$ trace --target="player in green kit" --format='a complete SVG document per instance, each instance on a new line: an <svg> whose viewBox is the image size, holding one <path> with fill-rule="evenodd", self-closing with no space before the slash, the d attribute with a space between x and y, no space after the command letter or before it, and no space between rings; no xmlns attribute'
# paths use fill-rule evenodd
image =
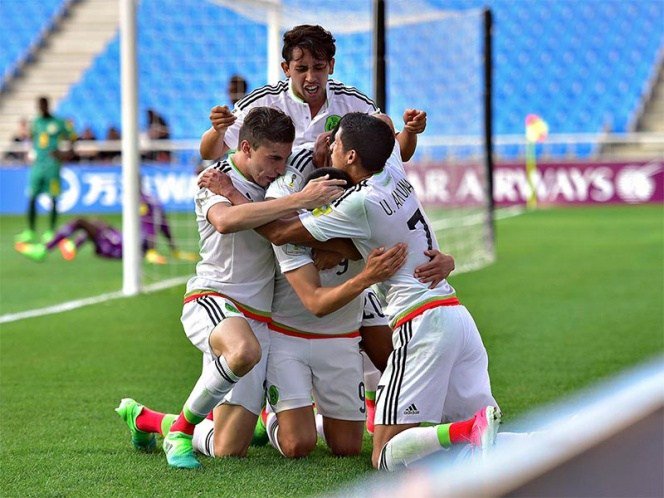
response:
<svg viewBox="0 0 664 498"><path fill-rule="evenodd" d="M57 220L57 199L60 194L60 170L62 160L68 158L71 154L71 142L76 138L73 128L63 120L52 115L49 110L49 100L45 97L40 97L37 102L39 116L32 122L31 133L35 157L29 176L29 191L28 228L15 237L17 243L35 242L36 236L37 196L42 193L47 193L52 200L49 228L42 237L44 243L48 242L53 236ZM60 151L59 146L62 141L70 141L69 151Z"/></svg>

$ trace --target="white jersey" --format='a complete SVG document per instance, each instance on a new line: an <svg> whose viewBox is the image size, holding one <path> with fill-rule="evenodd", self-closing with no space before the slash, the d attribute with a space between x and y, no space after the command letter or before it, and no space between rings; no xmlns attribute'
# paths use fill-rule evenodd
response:
<svg viewBox="0 0 664 498"><path fill-rule="evenodd" d="M196 267L196 275L187 282L187 296L201 290L212 290L232 299L245 314L253 318L264 320L269 316L272 300L275 268L273 252L270 243L253 230L244 230L227 234L219 233L207 220L208 209L219 203L231 203L227 198L213 193L207 189L202 189L195 195L195 209L200 239L200 252L201 260ZM253 201L263 201L265 193L265 189L245 178L230 157L209 168L216 168L229 175L234 185L244 196Z"/></svg>
<svg viewBox="0 0 664 498"><path fill-rule="evenodd" d="M300 214L300 218L305 227L317 240L324 241L337 237L351 238L364 258L374 249L380 247L388 248L400 242L408 243L408 255L405 264L390 278L380 285L388 304L386 312L393 326L404 318L425 307L435 305L441 301L455 296L455 291L445 279L435 289L429 289L427 284L419 282L414 276L414 268L428 261L423 251L439 248L431 225L411 185L408 181L400 157L399 149L396 145L383 170L362 181L346 192L328 208Z"/></svg>
<svg viewBox="0 0 664 498"><path fill-rule="evenodd" d="M336 125L342 116L350 112L372 113L379 110L373 101L354 87L347 86L342 83L332 79L328 80L326 88L327 100L316 116L312 118L309 106L293 93L291 81L287 79L279 82L274 85L267 85L255 90L236 103L233 113L237 118L233 125L227 129L224 138L225 143L232 149L237 148L240 128L243 124L245 115L253 108L259 106L265 106L280 109L292 119L295 126L296 134L294 146L315 142L317 136L322 132L332 130Z"/></svg>
<svg viewBox="0 0 664 498"><path fill-rule="evenodd" d="M363 294L338 310L323 317L317 317L306 308L283 274L314 262L311 248L290 244L279 246L273 246L278 264L272 310L272 323L270 327L287 334L300 336L315 335L345 335L358 332L361 323L364 297ZM312 161L312 147L308 145L294 150L289 159L285 173L274 181L267 189L266 198L277 198L289 195L302 189L306 178L315 168ZM337 267L319 272L322 286L333 287L341 284L361 271L364 265L362 261L352 261L344 260Z"/></svg>

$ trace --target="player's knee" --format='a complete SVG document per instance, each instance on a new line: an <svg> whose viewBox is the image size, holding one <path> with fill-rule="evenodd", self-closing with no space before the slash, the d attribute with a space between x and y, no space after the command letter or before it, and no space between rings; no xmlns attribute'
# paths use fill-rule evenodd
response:
<svg viewBox="0 0 664 498"><path fill-rule="evenodd" d="M362 449L362 441L361 439L358 441L344 441L340 443L330 444L330 450L333 455L340 457L356 456L360 454Z"/></svg>
<svg viewBox="0 0 664 498"><path fill-rule="evenodd" d="M249 371L260 361L262 353L260 344L255 338L252 340L241 341L232 348L228 355L225 355L227 361L232 371L237 375L244 375Z"/></svg>
<svg viewBox="0 0 664 498"><path fill-rule="evenodd" d="M308 456L314 449L316 444L316 438L298 437L283 437L279 436L279 445L283 455L288 458L303 458Z"/></svg>

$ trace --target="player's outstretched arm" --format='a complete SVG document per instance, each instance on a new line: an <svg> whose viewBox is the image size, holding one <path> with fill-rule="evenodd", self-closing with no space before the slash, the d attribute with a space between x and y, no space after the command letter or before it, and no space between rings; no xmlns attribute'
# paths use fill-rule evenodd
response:
<svg viewBox="0 0 664 498"><path fill-rule="evenodd" d="M406 109L403 115L404 126L402 130L397 134L396 139L398 140L401 152L402 161L406 162L411 159L414 154L417 144L417 135L423 132L426 127L426 112L415 109Z"/></svg>
<svg viewBox="0 0 664 498"><path fill-rule="evenodd" d="M376 249L369 254L365 267L358 275L335 287L321 287L318 270L312 263L284 274L306 308L318 317L324 316L337 310L347 304L363 292L367 288L390 277L405 263L407 255L407 244L400 243L386 250L385 248Z"/></svg>
<svg viewBox="0 0 664 498"><path fill-rule="evenodd" d="M434 288L443 280L447 278L455 268L455 262L453 257L434 249L425 251L424 252L425 255L430 258L430 261L415 268L414 276L422 283L430 283L429 288Z"/></svg>
<svg viewBox="0 0 664 498"><path fill-rule="evenodd" d="M325 176L308 183L302 191L277 199L260 202L249 202L230 206L224 203L215 204L208 211L208 221L221 233L232 233L242 230L256 228L300 209L311 209L328 204L342 195L343 191L344 180L329 180ZM211 168L199 177L198 183L200 187L207 188L215 194L222 195L233 202L233 198L238 200L238 192L229 180L224 178L224 173Z"/></svg>
<svg viewBox="0 0 664 498"><path fill-rule="evenodd" d="M212 126L203 134L199 148L201 159L212 160L219 158L229 149L224 140L226 129L235 122L236 118L227 106L216 106L211 109L209 118Z"/></svg>

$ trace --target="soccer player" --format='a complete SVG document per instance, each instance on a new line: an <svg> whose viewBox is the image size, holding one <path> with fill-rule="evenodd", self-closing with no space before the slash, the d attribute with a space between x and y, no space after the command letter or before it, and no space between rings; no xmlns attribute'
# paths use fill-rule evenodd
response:
<svg viewBox="0 0 664 498"><path fill-rule="evenodd" d="M377 247L389 247L407 240L409 249L406 262L395 274L380 285L388 304L386 310L393 328L395 349L381 378L378 388L372 464L382 469L393 470L453 444L470 444L484 449L494 443L501 415L491 392L486 351L471 315L460 303L452 286L445 279L432 289L413 276L414 268L423 261L423 252L438 247L429 222L404 172L391 127L379 118L351 112L342 118L332 149L332 164L347 172L356 184L325 210L300 214L299 219L288 221L281 220L267 225L273 243L306 244L338 237L350 237L364 259ZM420 427L422 423L436 424L428 427Z"/></svg>
<svg viewBox="0 0 664 498"><path fill-rule="evenodd" d="M48 242L53 236L58 217L57 202L61 188L60 168L62 160L73 157L71 143L76 137L74 130L66 121L55 116L49 111L49 99L43 96L38 98L37 103L39 115L31 125L31 134L35 156L29 177L28 228L15 237L15 242L22 243L36 242L37 196L42 193L47 193L51 198L52 203L49 221L49 229L42 234L42 242ZM58 150L62 142L68 142L67 151Z"/></svg>
<svg viewBox="0 0 664 498"><path fill-rule="evenodd" d="M102 258L115 259L122 259L122 235L121 231L102 220L80 218L76 218L62 226L47 244L33 243L16 243L15 247L17 251L36 261L43 261L48 252L57 247L65 260L73 260L76 256L78 250L86 241L91 241L94 245L96 254ZM198 258L189 252L178 250L172 236L166 215L160 203L150 196L141 191L139 209L141 225L141 243L143 252L148 263L163 264L167 263L167 258L156 250L157 229L163 234L167 241L172 255L179 260L194 261ZM74 234L77 234L73 241L71 238Z"/></svg>
<svg viewBox="0 0 664 498"><path fill-rule="evenodd" d="M299 208L313 208L326 204L340 195L339 182L325 180L311 183L299 193L282 199L258 203L248 216L246 206L231 206L225 198L202 188L195 197L197 221L201 240L201 261L197 264L196 275L189 280L183 306L182 321L186 334L193 344L204 353L206 361L201 375L165 437L163 447L170 467L195 468L201 465L193 454L192 437L195 427L214 409L216 456L245 455L261 408L266 357L260 351L268 350L269 338L266 324L269 319L273 291L274 259L271 244L251 229ZM237 152L216 166L229 174L235 186L245 197L254 201L263 200L266 185L284 171L295 135L295 129L290 118L277 109L258 107L248 113L240 131ZM156 445L154 433L165 432L164 417L126 398L116 410L130 428L133 445L141 449L150 449Z"/></svg>
<svg viewBox="0 0 664 498"><path fill-rule="evenodd" d="M349 112L362 112L369 113L379 111L374 102L355 88L329 78L334 71L336 47L334 38L330 32L317 25L299 25L286 32L283 37L282 58L282 68L287 79L272 85L267 85L255 90L239 101L232 112L227 106L215 106L210 113L211 128L204 133L199 147L202 159L216 159L237 145L238 131L247 112L254 106L268 106L281 109L293 119L296 129L295 147L307 143L314 143L319 133L332 130L343 115ZM426 127L426 112L409 108L404 113L404 127L398 136L404 160L408 160L414 152L418 135Z"/></svg>
<svg viewBox="0 0 664 498"><path fill-rule="evenodd" d="M270 441L286 457L302 457L308 455L316 445L316 427L311 402L312 390L316 399L318 412L322 414L325 440L335 455L355 455L361 450L363 426L365 415L364 386L362 382L362 359L359 353L359 329L368 319L372 335L384 333L381 327L391 331L380 319L383 315L378 300L370 304L376 313L364 320L362 291L373 282L356 278L362 268L361 262L344 259L329 270L318 272L310 248L290 246L274 249L283 273L277 274L272 312L272 322L267 326L273 331L268 358L267 386L268 398L276 414L268 416L266 423ZM268 187L267 197L281 197L298 191L306 182L305 177L312 178L328 172L329 168L314 170L314 157L318 158L317 165L327 161L327 139L330 133L323 133L319 138L313 151L308 145L294 150L285 173ZM205 185L215 193L224 187L215 182L215 171L210 170L199 179L199 185ZM195 448L206 454L212 454L209 433L201 436L195 435ZM406 248L396 246L396 258L388 274L395 270ZM239 193L230 191L228 199L239 204L247 202ZM342 308L320 319L331 306L338 307ZM342 170L331 170L338 175L344 174Z"/></svg>

